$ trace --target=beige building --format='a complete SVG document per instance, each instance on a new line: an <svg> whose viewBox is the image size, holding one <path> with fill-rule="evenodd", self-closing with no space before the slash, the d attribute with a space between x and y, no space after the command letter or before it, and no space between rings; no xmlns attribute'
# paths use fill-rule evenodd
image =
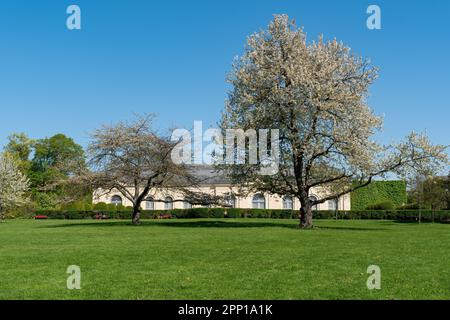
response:
<svg viewBox="0 0 450 320"><path fill-rule="evenodd" d="M204 166L197 169L199 175L203 177L207 177L204 184L194 190L219 196L226 196L229 198L230 206L237 208L256 209L292 209L296 210L300 208L300 202L296 199L290 196L281 197L277 195L258 193L251 194L244 196L239 196L237 187L233 187L229 181L224 177L215 175L213 170ZM161 210L184 209L192 208L192 205L183 199L183 195L175 189L169 189L159 190L157 189L152 191L142 205L142 210ZM94 194L93 202L96 203L102 202L116 204L121 204L125 206L132 206L131 202L117 191L106 193L101 190L97 190ZM351 210L350 194L348 194L336 200L328 201L317 206L317 210ZM322 194L320 189L314 189L310 196L321 199Z"/></svg>

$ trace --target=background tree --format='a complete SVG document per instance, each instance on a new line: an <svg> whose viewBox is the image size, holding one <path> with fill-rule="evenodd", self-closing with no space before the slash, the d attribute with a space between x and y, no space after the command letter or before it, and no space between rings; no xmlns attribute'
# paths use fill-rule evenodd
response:
<svg viewBox="0 0 450 320"><path fill-rule="evenodd" d="M409 191L409 198L410 206L427 207L433 210L450 209L450 175L448 176L439 176L417 177L414 181L414 183Z"/></svg>
<svg viewBox="0 0 450 320"><path fill-rule="evenodd" d="M86 166L85 155L83 148L72 139L62 134L57 134L52 137L36 140L34 144L34 152L29 173L33 196L39 207L43 209L53 209L69 202L73 202L85 198L89 191L86 187L82 187L78 185L72 185L64 183L80 169Z"/></svg>
<svg viewBox="0 0 450 320"><path fill-rule="evenodd" d="M4 151L13 156L17 159L18 165L22 173L27 174L30 169L31 165L30 159L33 149L34 141L28 137L25 133L12 133L8 138L8 142L4 149Z"/></svg>
<svg viewBox="0 0 450 320"><path fill-rule="evenodd" d="M23 204L26 202L26 193L28 189L29 183L25 175L20 170L15 158L5 153L0 155L0 218L3 220L6 211Z"/></svg>
<svg viewBox="0 0 450 320"><path fill-rule="evenodd" d="M70 138L62 134L57 134L49 138L34 140L30 139L23 133L14 133L9 138L9 143L5 146L4 151L15 158L21 172L27 176L30 182L31 198L37 208L42 209L55 209L67 203L76 202L90 202L87 197L91 192L84 187L63 183L81 167L85 167L85 155L82 147L76 143Z"/></svg>
<svg viewBox="0 0 450 320"><path fill-rule="evenodd" d="M140 224L141 205L153 189L175 188L179 192L185 194L192 204L210 204L215 201L215 197L199 192L191 188L197 186L199 181L192 173L188 166L173 163L171 156L172 151L179 142L172 142L170 138L158 134L152 127L153 115L140 116L134 121L129 123L121 122L115 125L104 126L94 132L91 137L92 140L88 147L89 163L91 170L80 174L77 180L83 184L87 182L95 189L102 188L96 192L98 196L102 193L108 194L115 189L131 202L133 207L132 220L134 224ZM155 201L165 201L161 199L154 199ZM173 201L182 201L180 198Z"/></svg>
<svg viewBox="0 0 450 320"><path fill-rule="evenodd" d="M377 144L371 137L381 129L382 119L376 116L367 104L368 89L377 77L377 69L366 60L352 54L350 48L335 40L326 42L321 36L316 42L308 43L304 34L285 14L274 18L267 29L249 36L244 55L234 63L230 78L233 87L221 122L222 129L232 128L251 129L280 129L280 155L279 172L271 177L260 175L261 159L259 165L235 165L222 167L235 181L248 189L297 197L301 203L300 224L303 228L312 228L312 206L334 199L370 184L374 177L383 176L390 172L404 175L419 167L437 168L443 163L448 164L444 146L432 146L426 136L413 133L408 136L405 142L388 146ZM317 199L310 198L311 189L321 187L324 193Z"/></svg>

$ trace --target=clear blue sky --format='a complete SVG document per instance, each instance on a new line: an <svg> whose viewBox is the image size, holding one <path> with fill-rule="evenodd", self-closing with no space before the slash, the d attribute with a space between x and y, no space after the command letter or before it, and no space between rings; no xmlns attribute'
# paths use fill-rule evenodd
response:
<svg viewBox="0 0 450 320"><path fill-rule="evenodd" d="M8 135L13 132L25 132L35 139L61 132L70 136L83 145L88 142L88 133L101 124L131 118L133 113L154 112L159 114L159 127L182 126L191 128L193 120L202 120L208 125L214 125L219 117L228 88L225 78L234 56L242 54L246 36L266 26L274 13L286 13L304 26L310 40L323 33L326 38L336 37L381 68L381 77L372 88L370 102L377 114L385 114L385 129L381 139L385 141L398 140L412 130L427 131L435 143L450 144L450 0L420 1L351 1L295 0L197 1L53 0L15 0L0 2L0 146L4 144ZM82 31L69 31L66 27L66 7L71 4L80 5L82 12ZM366 28L366 9L369 4L378 4L382 11L382 30L372 31Z"/></svg>

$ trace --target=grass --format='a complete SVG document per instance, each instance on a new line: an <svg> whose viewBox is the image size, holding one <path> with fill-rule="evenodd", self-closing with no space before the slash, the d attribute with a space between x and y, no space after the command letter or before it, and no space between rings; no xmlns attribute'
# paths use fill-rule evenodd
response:
<svg viewBox="0 0 450 320"><path fill-rule="evenodd" d="M438 224L410 224L387 221L316 221L317 229L304 231L296 229L297 221L258 219L144 221L143 226L135 227L124 221L58 221L11 220L0 224L0 299L450 299L450 225ZM66 287L68 265L79 265L82 272L82 290L70 291ZM382 290L367 290L367 267L373 264L380 266L382 274Z"/></svg>

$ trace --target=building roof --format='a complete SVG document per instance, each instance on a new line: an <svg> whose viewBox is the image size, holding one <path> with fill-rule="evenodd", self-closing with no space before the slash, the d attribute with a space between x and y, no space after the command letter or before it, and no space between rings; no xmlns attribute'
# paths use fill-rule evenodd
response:
<svg viewBox="0 0 450 320"><path fill-rule="evenodd" d="M205 185L231 184L231 180L222 172L217 170L211 165L205 165L191 165L190 168L192 173L196 178L200 180L200 184Z"/></svg>

